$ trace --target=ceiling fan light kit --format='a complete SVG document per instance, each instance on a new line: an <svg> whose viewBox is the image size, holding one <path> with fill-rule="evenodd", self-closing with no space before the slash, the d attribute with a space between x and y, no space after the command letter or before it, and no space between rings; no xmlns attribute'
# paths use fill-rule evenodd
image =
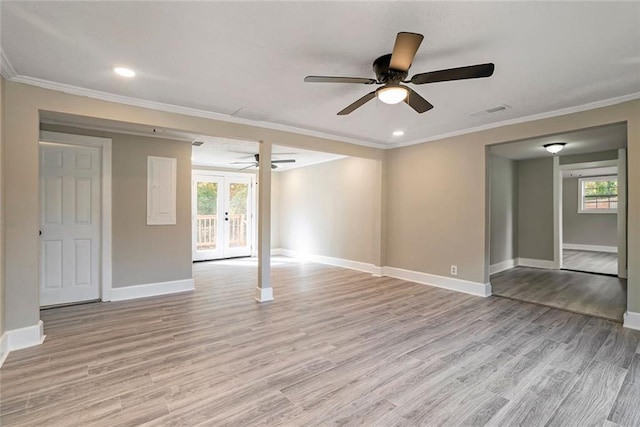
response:
<svg viewBox="0 0 640 427"><path fill-rule="evenodd" d="M392 53L377 58L373 63L373 70L378 79L355 77L314 76L306 76L304 81L314 83L345 83L370 85L375 84L384 86L367 94L336 114L341 115L347 115L376 97L381 101L388 104L396 104L403 101L420 114L434 108L431 104L415 91L400 83L422 84L448 81L489 77L493 74L495 67L493 63L488 63L429 72L417 74L407 80L409 68L424 37L420 34L400 31L397 35Z"/></svg>

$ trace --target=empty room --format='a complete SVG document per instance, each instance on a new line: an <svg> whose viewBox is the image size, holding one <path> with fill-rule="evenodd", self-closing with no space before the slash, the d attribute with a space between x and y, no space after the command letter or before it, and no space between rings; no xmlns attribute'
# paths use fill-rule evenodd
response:
<svg viewBox="0 0 640 427"><path fill-rule="evenodd" d="M640 2L147 2L1 1L0 13L0 426L276 425L540 426L640 426L640 52Z"/></svg>

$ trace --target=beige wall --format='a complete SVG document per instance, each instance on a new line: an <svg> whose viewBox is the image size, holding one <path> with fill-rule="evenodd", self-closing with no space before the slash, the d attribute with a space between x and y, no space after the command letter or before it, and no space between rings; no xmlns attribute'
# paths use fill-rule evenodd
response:
<svg viewBox="0 0 640 427"><path fill-rule="evenodd" d="M5 330L5 291L4 268L4 199L5 195L3 173L3 159L4 143L3 138L4 126L4 86L5 82L3 77L0 75L0 338Z"/></svg>
<svg viewBox="0 0 640 427"><path fill-rule="evenodd" d="M554 189L553 182L553 157L538 159L518 161L518 256L524 258L554 261L554 233L553 200Z"/></svg>
<svg viewBox="0 0 640 427"><path fill-rule="evenodd" d="M491 220L490 231L490 265L517 258L518 232L518 175L517 162L512 160L492 155L490 161L490 178Z"/></svg>
<svg viewBox="0 0 640 427"><path fill-rule="evenodd" d="M278 173L273 175L277 177L279 243L281 247L303 253L327 256L378 265L375 240L379 233L378 222L381 192L378 178L379 174L379 162L374 160L350 157Z"/></svg>
<svg viewBox="0 0 640 427"><path fill-rule="evenodd" d="M563 222L563 243L567 243L589 245L618 246L617 237L617 214L603 213L578 213L579 187L578 178L567 178L563 180L563 202L562 206Z"/></svg>
<svg viewBox="0 0 640 427"><path fill-rule="evenodd" d="M39 310L38 273L39 269L38 170L39 115L41 111L154 126L191 132L198 134L245 140L262 141L266 144L275 144L310 149L317 149L338 154L380 159L383 155L381 150L353 145L327 139L239 124L146 109L77 96L12 82L6 82L4 90L5 104L5 137L4 180L13 184L5 189L5 246L11 250L5 251L6 327L12 329L36 325L39 320Z"/></svg>
<svg viewBox="0 0 640 427"><path fill-rule="evenodd" d="M440 275L448 276L450 264L458 264L460 278L482 283L488 282L488 258L485 247L489 239L488 232L487 181L485 147L492 144L503 143L608 124L626 122L628 126L629 204L628 257L629 261L628 302L630 310L640 312L640 222L631 219L640 217L640 99L607 107L572 114L505 126L389 151L387 169L387 265Z"/></svg>

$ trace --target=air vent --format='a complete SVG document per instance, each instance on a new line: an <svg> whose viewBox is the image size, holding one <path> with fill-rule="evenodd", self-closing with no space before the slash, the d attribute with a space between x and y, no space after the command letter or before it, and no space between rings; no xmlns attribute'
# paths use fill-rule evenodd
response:
<svg viewBox="0 0 640 427"><path fill-rule="evenodd" d="M200 141L193 141L192 144L192 146L196 146L198 147L202 145L203 145L204 142Z"/></svg>
<svg viewBox="0 0 640 427"><path fill-rule="evenodd" d="M506 104L502 104L502 105L497 106L484 110L477 112L475 112L468 115L472 116L481 116L485 115L492 114L511 108L510 106Z"/></svg>
<svg viewBox="0 0 640 427"><path fill-rule="evenodd" d="M267 114L262 112L241 108L231 114L231 116L236 117L243 118L256 121L263 121L267 118Z"/></svg>

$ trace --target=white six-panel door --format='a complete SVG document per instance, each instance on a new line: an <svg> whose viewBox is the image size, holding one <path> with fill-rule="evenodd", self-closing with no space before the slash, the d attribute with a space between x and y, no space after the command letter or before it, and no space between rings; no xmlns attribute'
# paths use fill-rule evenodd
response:
<svg viewBox="0 0 640 427"><path fill-rule="evenodd" d="M40 196L41 218L41 254L40 305L45 306L100 299L100 232L101 192L100 150L97 148L48 143L40 143Z"/></svg>

